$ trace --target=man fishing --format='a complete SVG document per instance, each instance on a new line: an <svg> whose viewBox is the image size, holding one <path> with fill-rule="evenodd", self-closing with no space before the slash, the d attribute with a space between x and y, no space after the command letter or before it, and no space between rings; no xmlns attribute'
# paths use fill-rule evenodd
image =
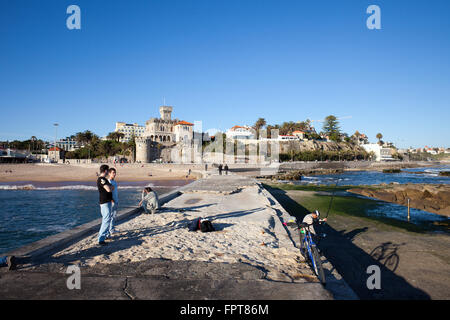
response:
<svg viewBox="0 0 450 320"><path fill-rule="evenodd" d="M317 235L314 228L314 224L316 224L316 225L321 222L326 222L327 220L327 218L319 219L320 215L320 212L317 210L314 211L316 212L313 212L307 215L303 218L303 223L308 225L308 229L313 237L317 239Z"/></svg>

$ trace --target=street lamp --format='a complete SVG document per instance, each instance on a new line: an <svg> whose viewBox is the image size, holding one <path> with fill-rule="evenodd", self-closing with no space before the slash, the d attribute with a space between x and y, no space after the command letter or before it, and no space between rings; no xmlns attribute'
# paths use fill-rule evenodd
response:
<svg viewBox="0 0 450 320"><path fill-rule="evenodd" d="M54 123L55 129L55 136L54 151L54 159L56 163L56 155L57 147L56 143L57 139L57 129L59 125L58 123Z"/></svg>

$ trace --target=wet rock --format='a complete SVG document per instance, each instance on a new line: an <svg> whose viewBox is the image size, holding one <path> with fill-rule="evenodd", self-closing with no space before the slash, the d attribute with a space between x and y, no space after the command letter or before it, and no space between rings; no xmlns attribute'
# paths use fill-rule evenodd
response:
<svg viewBox="0 0 450 320"><path fill-rule="evenodd" d="M380 184L378 188L354 188L347 191L376 199L403 205L407 205L408 198L410 201L410 206L414 208L446 216L450 216L450 185L413 184L397 185L392 185Z"/></svg>

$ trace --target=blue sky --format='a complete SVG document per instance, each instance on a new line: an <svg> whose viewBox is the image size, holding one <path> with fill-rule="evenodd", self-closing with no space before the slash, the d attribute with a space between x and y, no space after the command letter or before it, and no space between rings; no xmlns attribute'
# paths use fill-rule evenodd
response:
<svg viewBox="0 0 450 320"><path fill-rule="evenodd" d="M174 106L174 117L192 122L203 121L203 129L217 128L226 129L235 125L251 125L261 116L270 124L309 119L319 120L331 114L346 118L341 121L342 130L351 134L356 130L366 133L373 143L378 132L401 147L432 145L450 147L450 1L376 1L344 0L338 1L198 0L120 1L44 0L40 1L0 0L0 140L27 139L33 135L51 140L54 135L53 123L59 122L58 137L65 136L89 129L100 135L113 131L116 121L145 123L149 118L159 116L158 109L165 96L167 104ZM369 30L366 26L366 7L376 3L381 9L381 30ZM81 8L81 30L67 30L67 6L75 4Z"/></svg>

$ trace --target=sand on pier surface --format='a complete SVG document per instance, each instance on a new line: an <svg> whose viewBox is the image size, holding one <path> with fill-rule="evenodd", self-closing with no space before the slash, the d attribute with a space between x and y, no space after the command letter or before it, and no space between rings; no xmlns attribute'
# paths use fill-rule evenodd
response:
<svg viewBox="0 0 450 320"><path fill-rule="evenodd" d="M77 165L73 164L0 164L0 182L33 181L47 182L78 181L95 181L101 164L81 164ZM124 181L136 181L182 179L186 178L190 166L174 166L162 164L147 164L143 165L139 164L108 164L117 169L117 179ZM192 172L190 179L197 177Z"/></svg>
<svg viewBox="0 0 450 320"><path fill-rule="evenodd" d="M243 263L252 265L264 271L268 279L292 282L317 281L311 270L305 263L297 248L293 245L284 229L280 232L281 221L265 196L256 184L231 194L204 192L185 193L164 205L156 215L142 214L118 225L119 233L115 235L103 246L97 245L97 234L85 238L54 255L51 261L77 264L90 267L100 264L112 264L144 261L150 258L159 258L173 260L191 260L228 263ZM217 230L210 233L188 231L188 223L198 217L209 218Z"/></svg>

